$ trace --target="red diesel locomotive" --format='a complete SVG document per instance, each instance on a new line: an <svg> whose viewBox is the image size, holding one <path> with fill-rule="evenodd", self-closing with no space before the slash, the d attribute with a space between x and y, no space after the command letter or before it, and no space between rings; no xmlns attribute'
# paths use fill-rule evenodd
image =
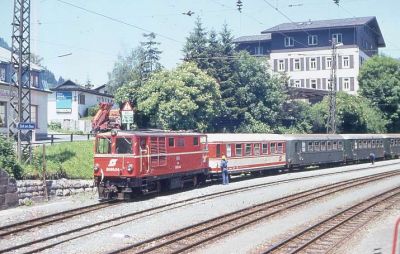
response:
<svg viewBox="0 0 400 254"><path fill-rule="evenodd" d="M205 182L209 170L208 166L207 145L207 136L203 134L186 132L142 131L122 131L121 130L97 134L95 143L94 170L95 181L99 191L100 198L107 199L111 198L126 199L135 193L147 193L158 192L162 189L172 189L181 188L187 183L193 184L194 186L201 182Z"/></svg>

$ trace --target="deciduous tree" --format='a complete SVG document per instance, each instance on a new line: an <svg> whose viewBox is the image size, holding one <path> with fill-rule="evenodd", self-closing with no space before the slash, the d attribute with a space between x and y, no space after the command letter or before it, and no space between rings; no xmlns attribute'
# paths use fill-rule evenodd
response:
<svg viewBox="0 0 400 254"><path fill-rule="evenodd" d="M374 56L366 61L361 68L359 76L360 94L367 98L385 114L389 121L388 128L390 132L400 132L400 61L386 56Z"/></svg>

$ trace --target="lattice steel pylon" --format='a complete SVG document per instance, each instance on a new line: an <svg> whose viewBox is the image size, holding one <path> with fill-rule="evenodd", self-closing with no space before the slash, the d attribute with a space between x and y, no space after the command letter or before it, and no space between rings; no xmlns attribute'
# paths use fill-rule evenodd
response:
<svg viewBox="0 0 400 254"><path fill-rule="evenodd" d="M8 125L8 136L17 141L17 150L18 160L21 162L30 160L32 151L31 145L32 131L19 129L18 124L21 123L30 123L31 119L31 112L30 61L30 0L14 0L14 11L12 27L12 50L11 55L12 71L12 75L9 92L9 115L11 118Z"/></svg>
<svg viewBox="0 0 400 254"><path fill-rule="evenodd" d="M332 46L331 67L330 81L329 94L329 109L327 123L327 133L334 134L336 133L336 124L337 126L336 117L336 93L337 79L336 75L337 65L337 45L336 41L333 37L332 40Z"/></svg>

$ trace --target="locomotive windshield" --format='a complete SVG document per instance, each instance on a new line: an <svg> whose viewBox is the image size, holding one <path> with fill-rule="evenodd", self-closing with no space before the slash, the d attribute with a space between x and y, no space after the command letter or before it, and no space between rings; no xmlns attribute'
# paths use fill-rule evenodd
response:
<svg viewBox="0 0 400 254"><path fill-rule="evenodd" d="M119 137L116 140L116 148L115 152L118 154L132 154L132 140L131 138Z"/></svg>
<svg viewBox="0 0 400 254"><path fill-rule="evenodd" d="M98 139L97 137L96 148L96 153L101 154L110 154L111 152L111 138L107 137L99 137Z"/></svg>

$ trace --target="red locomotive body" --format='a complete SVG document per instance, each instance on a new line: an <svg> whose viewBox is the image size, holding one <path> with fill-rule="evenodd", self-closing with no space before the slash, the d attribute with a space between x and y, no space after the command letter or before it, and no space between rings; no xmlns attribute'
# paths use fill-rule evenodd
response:
<svg viewBox="0 0 400 254"><path fill-rule="evenodd" d="M99 194L101 198L111 198L116 196L120 199L129 198L132 193L139 192L146 193L157 192L164 188L171 189L180 188L186 183L192 183L195 185L200 182L204 182L208 173L207 142L207 136L199 133L179 132L153 131L110 131L112 132L102 133L97 135L95 144L94 171L95 180L99 190Z"/></svg>
<svg viewBox="0 0 400 254"><path fill-rule="evenodd" d="M245 172L259 171L272 168L281 168L286 166L286 142L283 136L276 134L220 134L208 134L209 162L210 172L213 174L217 174L221 172L219 165L223 155L225 155L228 161L228 166L229 174L239 174Z"/></svg>

